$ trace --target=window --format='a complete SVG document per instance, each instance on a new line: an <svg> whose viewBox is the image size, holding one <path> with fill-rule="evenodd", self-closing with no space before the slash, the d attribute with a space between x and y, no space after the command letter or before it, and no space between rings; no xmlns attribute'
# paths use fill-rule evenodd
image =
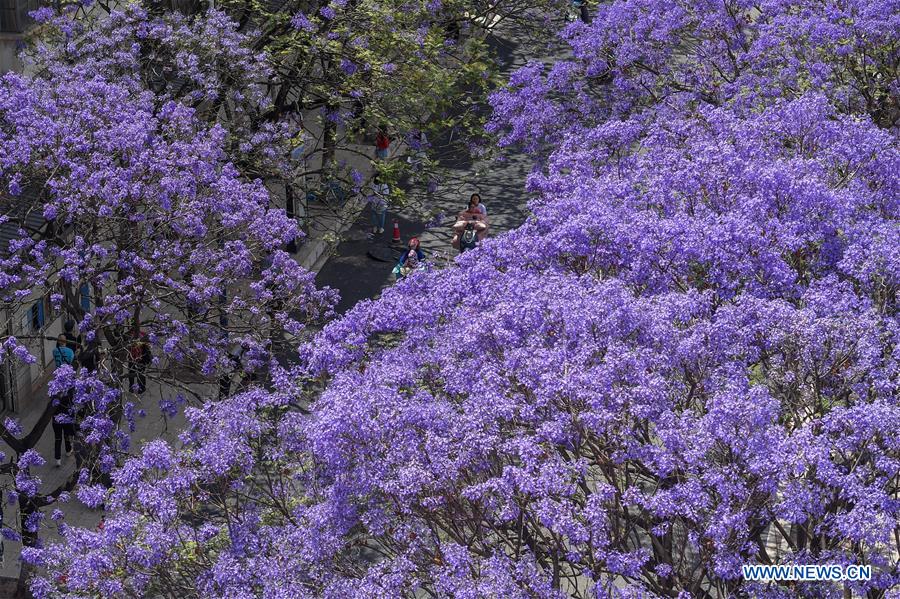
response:
<svg viewBox="0 0 900 599"><path fill-rule="evenodd" d="M57 316L57 312L54 308L51 299L51 293L47 293L44 297L44 314L47 321L53 320Z"/></svg>
<svg viewBox="0 0 900 599"><path fill-rule="evenodd" d="M0 0L0 32L7 33L22 33L33 23L28 13L36 10L44 3L39 0Z"/></svg>
<svg viewBox="0 0 900 599"><path fill-rule="evenodd" d="M90 287L89 284L85 283L80 288L80 299L81 307L87 312L89 312L91 308Z"/></svg>
<svg viewBox="0 0 900 599"><path fill-rule="evenodd" d="M5 411L13 409L12 385L14 384L8 360L0 365L0 411ZM2 521L2 510L0 510L0 521Z"/></svg>
<svg viewBox="0 0 900 599"><path fill-rule="evenodd" d="M31 327L33 332L39 332L44 327L45 321L44 298L34 303L31 308Z"/></svg>
<svg viewBox="0 0 900 599"><path fill-rule="evenodd" d="M20 32L18 20L17 0L0 0L0 32L9 32L16 33Z"/></svg>

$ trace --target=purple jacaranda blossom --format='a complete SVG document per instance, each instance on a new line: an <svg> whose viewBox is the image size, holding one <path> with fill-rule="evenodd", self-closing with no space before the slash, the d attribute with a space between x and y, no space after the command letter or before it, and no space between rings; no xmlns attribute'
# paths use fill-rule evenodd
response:
<svg viewBox="0 0 900 599"><path fill-rule="evenodd" d="M0 527L0 534L4 539L12 541L21 541L21 535L16 531L6 526L2 526L4 527Z"/></svg>
<svg viewBox="0 0 900 599"><path fill-rule="evenodd" d="M6 431L15 436L23 435L23 430L18 420L10 417L6 417L3 422L3 426L6 430Z"/></svg>
<svg viewBox="0 0 900 599"><path fill-rule="evenodd" d="M741 578L743 562L873 563L877 575L851 590L875 595L896 586L898 436L897 204L897 132L879 127L892 117L882 78L854 83L848 55L875 56L864 75L890 66L890 14L871 2L853 3L855 18L847 18L842 3L669 3L630 0L603 4L592 25L565 28L574 56L553 66L526 65L494 99L493 129L503 147L518 143L541 159L521 192L533 194L525 224L458 257L452 267L408 278L330 322L298 349L299 364L280 366L270 353L271 338L251 332L229 337L247 356L232 369L269 373L267 382L185 409L188 426L175 445L156 440L113 471L103 531L66 528L62 542L24 556L44 569L30 586L35 594L152 595L161 573L191 571L184 595L369 597L420 594L475 597L688 596L691 590L723 589L734 595L777 596ZM180 258L199 248L201 268L173 265L163 253L114 258L127 298L134 287L176 291L196 319L215 309L227 277L255 275L241 295L222 300L224 306L253 314L253 327L282 334L295 311L326 311L331 296L273 244L264 253L214 202L203 202L174 228L178 238L206 240L220 219L229 223L228 252L174 243ZM223 340L209 332L194 340L188 317L162 316L151 342L170 358L215 372L230 361ZM267 201L264 191L246 185L210 142L207 158L228 174L220 193L231 210ZM174 182L151 187L163 214L204 191L207 179L176 176ZM113 390L61 370L78 397L117 405ZM80 163L56 184L66 199L89 184L88 166ZM66 275L75 281L103 256L91 249L88 259L71 250ZM97 321L128 320L127 302L114 297ZM176 105L165 105L166 117L205 140ZM842 595L844 588L796 586L794 596ZM104 418L95 416L85 425L98 441L113 432ZM86 500L96 502L98 489L87 470L79 481ZM16 263L10 281L26 274ZM224 147L225 133L209 132ZM23 239L21 256L35 248Z"/></svg>
<svg viewBox="0 0 900 599"><path fill-rule="evenodd" d="M43 457L39 453L32 449L30 449L21 455L18 461L19 467L25 469L34 466L40 466L46 463Z"/></svg>
<svg viewBox="0 0 900 599"><path fill-rule="evenodd" d="M753 111L780 98L795 98L806 90L824 93L843 111L868 113L882 127L897 125L896 97L900 89L890 71L897 52L891 41L897 28L897 7L877 0L815 2L771 0L752 6L733 0L713 4L700 0L675 3L657 0L622 0L600 4L590 26L573 25L561 35L572 48L572 59L558 61L545 73L542 65L532 64L511 79L512 89L496 93L494 125L507 133L505 140L532 144L535 136L555 135L567 128L636 114L645 107L678 98L712 106L727 104L742 111ZM589 79L610 82L591 93L584 86ZM866 62L868 75L847 66L854 61ZM539 120L532 125L522 118L527 113ZM523 111L515 105L521 101L529 104ZM683 42L692 39L687 53Z"/></svg>
<svg viewBox="0 0 900 599"><path fill-rule="evenodd" d="M291 18L291 25L296 28L307 32L311 32L315 31L316 27L309 19L306 14L299 12Z"/></svg>
<svg viewBox="0 0 900 599"><path fill-rule="evenodd" d="M47 415L25 432L8 419L3 437L19 457L10 466L15 486L5 490L7 498L19 499L27 545L36 543L41 506L64 499L36 477L43 459L32 449L50 423L76 424L77 467L65 483L83 503L99 506L97 478L114 470L144 407L131 402L125 365L145 343L151 379L166 378L189 363L211 378L234 368L227 356L232 342L245 346L251 370L267 367L273 338L298 332L329 309L334 294L315 290L311 275L294 263L285 265L284 244L303 237L295 222L277 208L261 180L242 171L248 159L270 172L280 172L287 146L284 122L251 123L250 117L268 109L272 103L262 84L273 73L265 55L260 55L230 17L213 9L191 20L179 15L151 15L138 5L128 5L97 21L83 21L71 11L48 18L43 28L49 37L28 53L26 74L7 73L0 81L0 120L4 122L2 187L21 196L40 189L36 215L55 221L46 230L62 237L53 241L34 237L34 230L8 229L0 273L0 294L11 313L32 307L36 298L50 297L48 324L57 309L75 318L81 345L78 363L53 369L48 388ZM0 361L16 360L20 368L36 361L27 342L7 334L3 338ZM234 120L223 123L202 113L196 106L228 97ZM168 69L161 81L147 76L148 60ZM21 197L8 197L3 212L18 215ZM83 353L94 342L107 351L88 361ZM232 337L223 313L243 328ZM161 407L172 416L179 400ZM302 291L311 290L317 299L308 304ZM206 395L192 393L191 401L202 402Z"/></svg>
<svg viewBox="0 0 900 599"><path fill-rule="evenodd" d="M38 23L47 21L51 19L56 16L56 12L52 8L48 7L42 7L28 13L31 18Z"/></svg>
<svg viewBox="0 0 900 599"><path fill-rule="evenodd" d="M87 506L93 508L97 508L104 502L106 495L105 491L102 486L95 485L93 486L81 486L76 494L79 500Z"/></svg>
<svg viewBox="0 0 900 599"><path fill-rule="evenodd" d="M757 558L760 540L803 522L839 550L800 559L859 560L846 538L886 565L898 507L885 481L897 474L897 371L893 348L900 332L880 282L897 285L895 258L882 239L898 213L890 182L898 157L896 140L864 118L842 117L823 96L812 95L745 117L723 107L683 113L667 108L627 126L613 122L566 136L528 185L535 197L526 224L457 259L455 267L411 277L330 323L299 351L301 362L270 391L260 388L188 411L183 451L159 443L115 472L108 520L117 532L108 539L70 537L68 544L40 554L52 569L72 573L86 590L102 571L139 590L146 584L117 551L150 534L160 550L146 567L170 569L188 539L218 539L226 549L216 551L196 585L205 596L237 594L256 587L297 589L297 572L324 594L398 594L418 583L450 596L473 587L485 595L563 597L551 573L581 577L586 560L603 575L588 583L593 592L606 592L608 581L620 576L630 596L646 596L668 574L741 585L740 565ZM244 502L225 523L212 515L188 525L175 516L185 505L225 505L228 497ZM360 530L381 552L370 565L345 567L341 558L361 541ZM888 572L860 588L883 589L895 581ZM626 515L639 514L627 538L616 532ZM448 521L462 534L463 543L441 537ZM672 548L653 553L653 539L672 537ZM854 165L852 177L835 176L849 160ZM294 408L314 396L309 415ZM503 539L523 539L517 550ZM264 578L234 574L266 571ZM286 513L264 508L275 501Z"/></svg>

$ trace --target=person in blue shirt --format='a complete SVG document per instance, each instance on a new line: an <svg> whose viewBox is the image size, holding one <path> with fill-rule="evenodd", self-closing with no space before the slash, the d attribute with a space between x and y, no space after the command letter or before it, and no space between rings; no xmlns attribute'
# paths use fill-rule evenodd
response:
<svg viewBox="0 0 900 599"><path fill-rule="evenodd" d="M63 363L70 365L73 364L75 355L73 350L68 345L68 338L63 334L58 336L57 341L57 345L53 352L54 361L57 368L61 367Z"/></svg>
<svg viewBox="0 0 900 599"><path fill-rule="evenodd" d="M420 248L420 243L417 237L412 237L409 241L408 246L408 250L401 256L398 265L394 268L394 273L399 279L411 272L423 261L425 257L423 252Z"/></svg>

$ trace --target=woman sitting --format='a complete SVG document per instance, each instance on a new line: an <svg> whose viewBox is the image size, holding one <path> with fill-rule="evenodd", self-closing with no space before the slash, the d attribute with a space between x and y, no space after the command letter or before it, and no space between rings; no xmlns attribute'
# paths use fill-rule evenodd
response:
<svg viewBox="0 0 900 599"><path fill-rule="evenodd" d="M406 276L420 265L425 258L424 254L420 248L420 243L417 237L413 237L409 240L408 249L401 257L398 264L394 268L393 273L398 279Z"/></svg>

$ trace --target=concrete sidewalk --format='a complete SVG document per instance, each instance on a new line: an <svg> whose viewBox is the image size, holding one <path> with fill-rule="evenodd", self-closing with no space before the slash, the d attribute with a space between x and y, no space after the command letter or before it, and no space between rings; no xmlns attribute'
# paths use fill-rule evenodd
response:
<svg viewBox="0 0 900 599"><path fill-rule="evenodd" d="M367 197L371 190L364 187L359 194L350 194L342 201L332 197L307 202L304 197L296 197L297 190L319 187L321 183L318 174L307 179L306 172L318 172L322 167L321 149L317 142L297 163L298 170L294 180L296 219L302 223L305 237L294 255L296 261L307 270L317 271L337 246L343 236L366 209ZM339 128L338 137L343 140L335 154L335 162L344 172L357 171L364 181L370 181L376 170L374 140L370 143L356 143L348 142L347 132ZM304 129L313 141L321 138L321 123L316 122L319 116L312 114L304 118ZM407 148L402 139L392 139L389 151L389 160L400 160L406 155ZM285 201L284 188L277 188L275 194Z"/></svg>
<svg viewBox="0 0 900 599"><path fill-rule="evenodd" d="M304 198L295 198L295 202L302 204L302 209L294 208L298 219L308 224L303 229L307 236L294 255L299 264L308 270L318 272L329 258L336 253L339 245L354 225L367 210L367 190L363 188L363 193L349 199L336 209L321 202L305 203ZM340 148L335 152L335 162L348 170L357 170L362 176L364 181L369 181L375 170L375 158L374 131L370 132L373 139L363 143L355 143L347 140L354 139L361 142L339 126L336 133ZM300 120L307 135L311 149L302 153L303 157L297 162L298 170L293 184L293 189L302 189L314 181L307 180L304 172L318 172L322 166L321 144L323 137L322 115L316 111L304 114ZM388 161L404 160L410 150L402 138L404 132L392 132ZM483 39L489 35L486 30L474 30L469 35ZM386 234L390 236L391 220L385 222ZM429 120L432 116L427 113L420 116L423 121ZM284 201L284 188L275 193ZM497 20L493 19L490 23L480 23L490 28Z"/></svg>

